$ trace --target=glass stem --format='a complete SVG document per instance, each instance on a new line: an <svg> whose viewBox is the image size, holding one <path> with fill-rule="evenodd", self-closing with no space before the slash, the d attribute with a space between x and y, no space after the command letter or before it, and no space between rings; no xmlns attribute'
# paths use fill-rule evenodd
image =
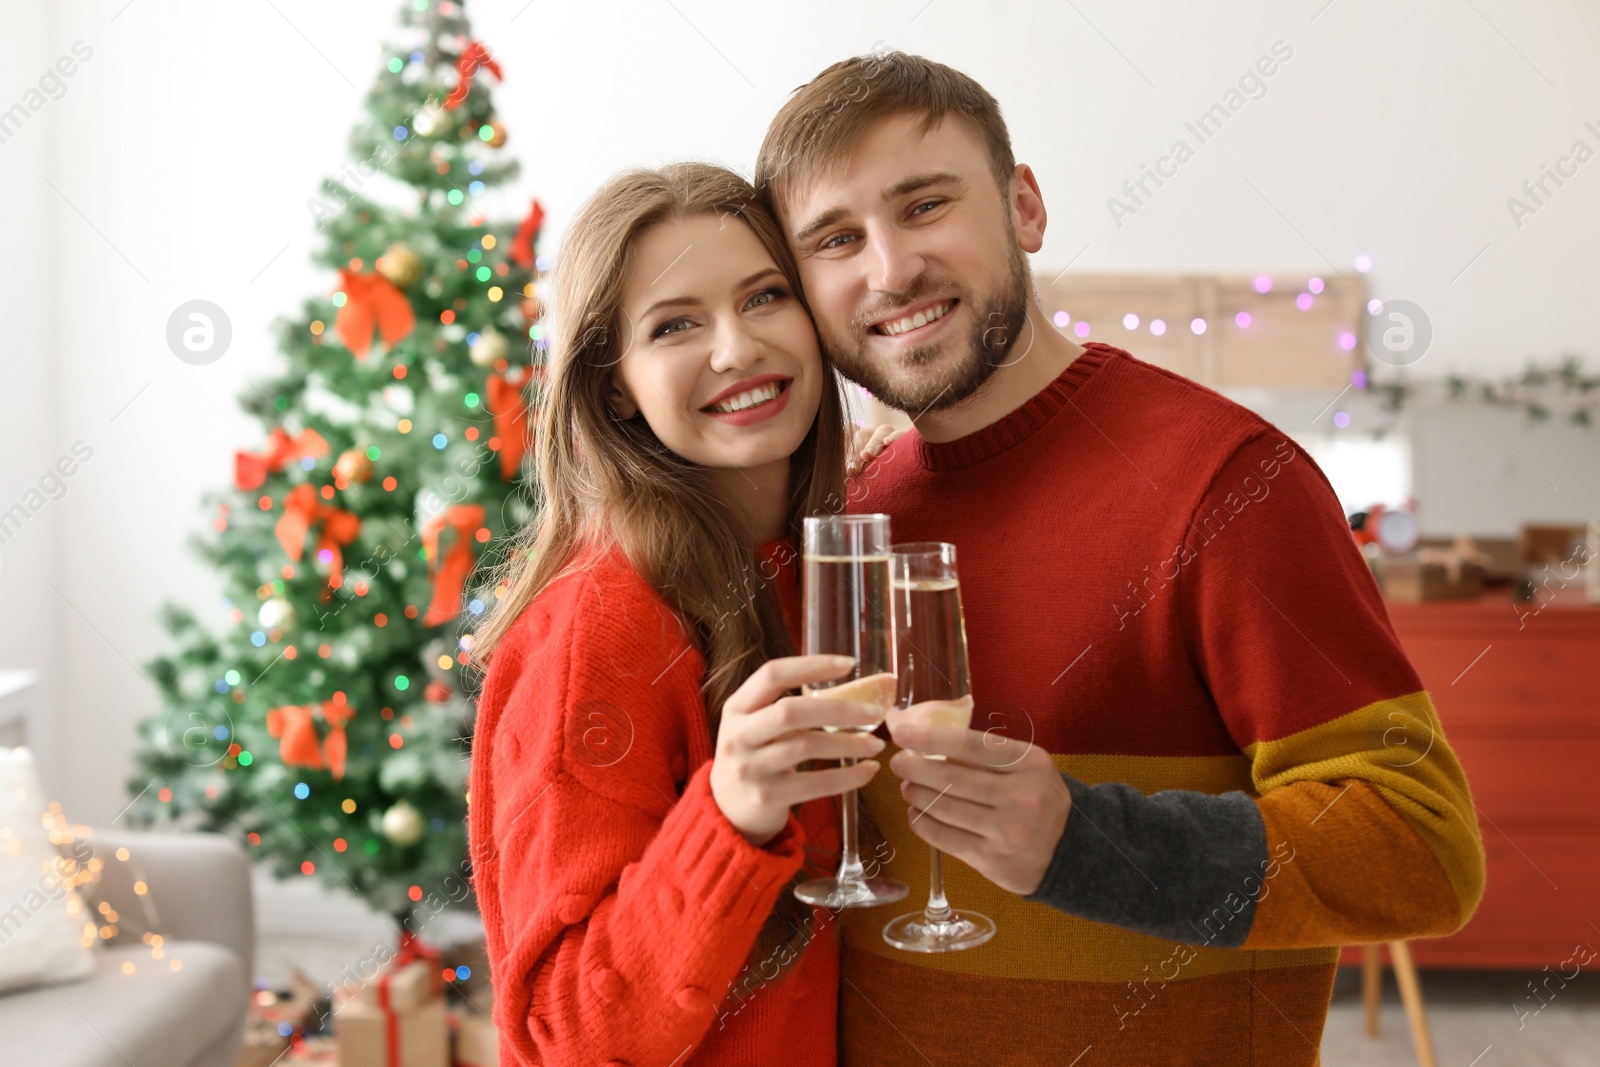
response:
<svg viewBox="0 0 1600 1067"><path fill-rule="evenodd" d="M942 873L942 856L940 850L930 845L930 890L928 903L925 910L925 918L929 923L946 922L951 918L952 913L945 896Z"/></svg>
<svg viewBox="0 0 1600 1067"><path fill-rule="evenodd" d="M842 859L837 878L841 883L858 884L864 882L864 868L859 858L858 845L858 794L856 790L850 790L842 795L843 820L842 837ZM851 758L841 759L842 766L853 766L857 761Z"/></svg>

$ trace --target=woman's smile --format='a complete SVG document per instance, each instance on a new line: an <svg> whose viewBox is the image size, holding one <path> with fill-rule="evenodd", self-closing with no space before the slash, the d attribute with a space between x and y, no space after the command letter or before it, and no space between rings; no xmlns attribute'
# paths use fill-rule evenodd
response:
<svg viewBox="0 0 1600 1067"><path fill-rule="evenodd" d="M746 426L766 421L780 413L787 407L790 394L791 378L781 378L756 386L701 409L702 413L725 424L733 426Z"/></svg>

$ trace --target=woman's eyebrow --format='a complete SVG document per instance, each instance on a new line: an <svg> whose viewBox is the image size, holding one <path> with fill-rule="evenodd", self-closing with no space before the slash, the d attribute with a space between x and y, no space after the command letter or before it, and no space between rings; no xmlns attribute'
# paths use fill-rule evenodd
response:
<svg viewBox="0 0 1600 1067"><path fill-rule="evenodd" d="M647 317L658 309L667 307L696 306L703 302L698 298L689 296L676 296L663 299L654 303L640 313L639 318ZM737 292L772 274L782 275L782 271L775 266L768 266L760 269L735 284L731 291Z"/></svg>
<svg viewBox="0 0 1600 1067"><path fill-rule="evenodd" d="M657 301L640 313L639 318L647 317L658 309L666 307L689 306L699 305L701 301L697 298L686 296L677 296Z"/></svg>
<svg viewBox="0 0 1600 1067"><path fill-rule="evenodd" d="M775 266L768 266L759 270L738 282L731 288L734 293L746 288L765 277L774 274L782 275L781 271Z"/></svg>

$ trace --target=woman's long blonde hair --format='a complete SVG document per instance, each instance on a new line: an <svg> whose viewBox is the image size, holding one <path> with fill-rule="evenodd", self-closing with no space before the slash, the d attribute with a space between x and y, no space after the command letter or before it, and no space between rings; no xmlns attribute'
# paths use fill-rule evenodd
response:
<svg viewBox="0 0 1600 1067"><path fill-rule="evenodd" d="M540 497L538 514L509 544L505 561L489 575L492 587L503 591L489 617L476 628L471 644L473 660L485 670L498 644L530 603L588 547L617 545L634 567L685 620L707 667L702 689L709 728L714 739L724 701L767 659L796 654L776 594L759 575L751 534L741 517L714 492L706 469L666 449L642 416L616 419L605 399L616 366L632 337L621 304L640 237L656 224L706 215L736 218L752 230L805 306L797 268L779 225L740 175L709 163L679 163L656 170L636 169L613 178L591 197L567 230L554 276L551 358L536 414L535 452ZM824 353L820 409L811 430L791 457L785 529L798 548L803 517L841 510L847 447L846 419L835 375ZM810 912L784 890L758 941L753 957L795 940Z"/></svg>

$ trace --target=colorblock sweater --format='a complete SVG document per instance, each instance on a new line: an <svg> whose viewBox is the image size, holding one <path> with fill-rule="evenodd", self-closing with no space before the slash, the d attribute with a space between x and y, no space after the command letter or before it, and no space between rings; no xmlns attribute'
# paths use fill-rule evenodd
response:
<svg viewBox="0 0 1600 1067"><path fill-rule="evenodd" d="M1482 893L1485 861L1470 792L1324 473L1285 433L1217 392L1096 342L1054 381L1010 416L955 442L931 444L912 431L894 442L852 487L852 511L890 513L894 541L946 540L957 544L975 701L973 728L1033 742L1051 753L1074 805L1044 882L1026 899L999 889L957 860L945 864L949 901L996 919L997 937L977 949L927 956L895 951L881 940L886 908L843 913L840 1063L884 1067L1001 1063L1015 1065L1316 1064L1340 944L1445 935L1466 923ZM883 873L912 885L911 902L925 900L927 846L910 832L897 776L886 767L863 790L864 802L895 850Z"/></svg>
<svg viewBox="0 0 1600 1067"><path fill-rule="evenodd" d="M835 1063L838 938L826 923L812 933L792 971L777 977L778 958L746 964L760 928L792 875L804 864L814 877L830 873L838 852L838 807L826 800L807 804L763 847L752 846L723 815L709 788L713 746L700 687L706 667L680 618L616 550L592 555L547 587L521 615L492 660L480 698L470 769L469 823L473 881L486 929L502 1065L736 1065L779 1063L829 1067ZM758 548L759 579L776 584L792 633L798 630L798 560L789 541Z"/></svg>

